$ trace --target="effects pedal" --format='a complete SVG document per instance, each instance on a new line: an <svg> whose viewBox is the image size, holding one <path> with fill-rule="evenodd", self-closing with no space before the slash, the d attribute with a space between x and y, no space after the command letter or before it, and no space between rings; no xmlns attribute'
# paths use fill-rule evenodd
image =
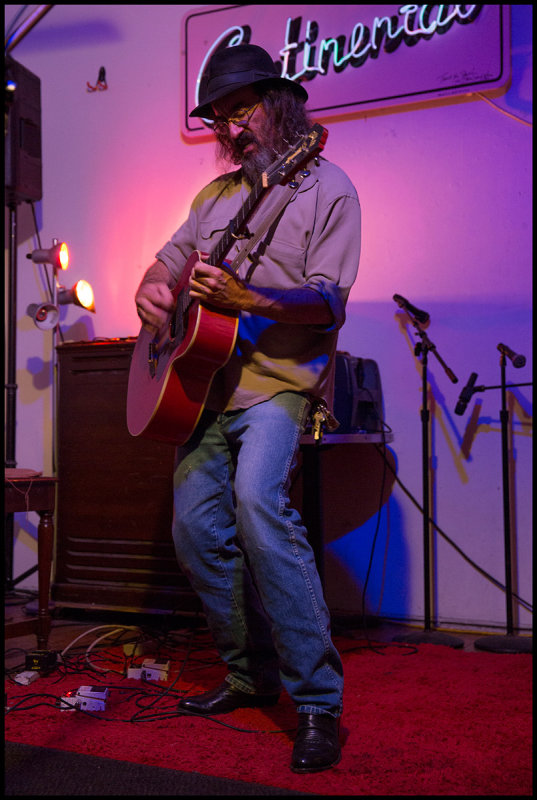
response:
<svg viewBox="0 0 537 800"><path fill-rule="evenodd" d="M39 677L39 673L37 671L27 670L16 675L13 680L20 685L29 685L35 681Z"/></svg>
<svg viewBox="0 0 537 800"><path fill-rule="evenodd" d="M25 657L25 665L27 670L32 670L45 673L49 672L55 668L58 660L58 654L56 651L42 650L38 650L28 653Z"/></svg>
<svg viewBox="0 0 537 800"><path fill-rule="evenodd" d="M139 680L155 681L162 680L166 680L168 676L170 661L160 661L153 659L145 659L143 662L141 667L132 667L128 669L127 677Z"/></svg>
<svg viewBox="0 0 537 800"><path fill-rule="evenodd" d="M82 686L75 692L70 692L60 698L60 710L104 711L106 707L106 702L109 692L108 688L97 687L93 686Z"/></svg>

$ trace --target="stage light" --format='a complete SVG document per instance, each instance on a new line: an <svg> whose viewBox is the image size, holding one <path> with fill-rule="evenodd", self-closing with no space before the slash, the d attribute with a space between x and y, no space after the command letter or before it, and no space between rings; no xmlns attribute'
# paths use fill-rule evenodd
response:
<svg viewBox="0 0 537 800"><path fill-rule="evenodd" d="M27 308L27 313L33 320L35 325L41 330L49 330L55 328L59 319L59 310L53 303L44 303L42 304L30 304Z"/></svg>
<svg viewBox="0 0 537 800"><path fill-rule="evenodd" d="M62 305L71 303L80 306L95 314L94 292L90 284L84 280L78 280L71 289L67 289L61 286L58 287L58 303Z"/></svg>
<svg viewBox="0 0 537 800"><path fill-rule="evenodd" d="M67 244L64 242L59 243L57 239L53 239L53 246L49 249L39 249L32 251L32 253L27 254L27 258L32 260L35 263L50 263L55 269L67 269L69 262L69 254Z"/></svg>
<svg viewBox="0 0 537 800"><path fill-rule="evenodd" d="M54 238L50 249L36 249L26 256L35 263L51 264L54 272L51 293L51 302L40 304L33 304L27 307L27 313L33 320L36 326L43 330L53 329L54 334L59 320L59 305L75 304L95 314L94 292L90 284L84 280L79 280L69 289L58 284L57 273L59 269L66 270L69 263L69 253L67 244Z"/></svg>
<svg viewBox="0 0 537 800"><path fill-rule="evenodd" d="M71 289L67 289L61 286L57 286L57 305L75 304L95 314L94 292L90 284L84 280L78 280ZM53 303L44 303L40 304L30 304L27 309L27 313L33 320L35 325L42 330L49 330L55 328L59 320L59 308Z"/></svg>

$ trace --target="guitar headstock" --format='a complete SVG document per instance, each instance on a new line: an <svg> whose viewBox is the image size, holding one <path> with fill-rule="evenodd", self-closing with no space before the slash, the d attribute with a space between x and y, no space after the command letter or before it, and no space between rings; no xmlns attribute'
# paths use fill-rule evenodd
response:
<svg viewBox="0 0 537 800"><path fill-rule="evenodd" d="M324 147L328 134L328 130L316 122L309 132L296 142L284 155L271 165L262 175L262 184L265 189L276 184L285 182L302 164L321 152Z"/></svg>

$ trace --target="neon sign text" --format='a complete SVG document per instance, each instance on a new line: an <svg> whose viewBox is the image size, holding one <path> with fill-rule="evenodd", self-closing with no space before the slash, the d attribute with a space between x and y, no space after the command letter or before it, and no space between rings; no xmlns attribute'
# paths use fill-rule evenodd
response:
<svg viewBox="0 0 537 800"><path fill-rule="evenodd" d="M275 59L282 77L307 84L310 113L332 116L476 92L495 91L506 86L510 76L510 7L503 5L402 5L315 4L311 5L250 5L210 6L185 15L182 35L183 91L181 95L182 132L185 138L198 138L208 134L206 123L188 116L203 94L203 78L209 59L217 50L251 42L265 48Z"/></svg>
<svg viewBox="0 0 537 800"><path fill-rule="evenodd" d="M349 37L348 52L344 54L346 35L322 39L316 44L319 33L319 24L313 20L307 20L304 40L300 42L301 17L289 18L287 22L285 45L279 52L283 60L282 76L294 80L311 80L318 74L325 75L332 59L334 72L340 72L348 66L360 67L368 57L377 58L384 39L384 50L389 53L394 51L404 42L410 47L423 38L430 39L435 33L445 34L454 23L467 24L474 21L482 10L482 5L461 6L456 4L451 11L449 6L405 5L400 7L399 14L404 15L401 25L396 15L375 18L370 29L359 22L354 27ZM302 69L296 70L299 52L303 52ZM436 18L431 18L436 11Z"/></svg>
<svg viewBox="0 0 537 800"><path fill-rule="evenodd" d="M282 77L294 80L312 80L317 74L326 75L332 59L334 72L339 73L349 65L356 68L362 65L368 57L378 58L384 39L384 50L389 53L394 52L403 42L411 47L423 38L430 39L436 33L445 35L455 22L466 24L473 22L482 10L482 5L461 6L429 5L412 5L401 6L398 13L403 16L402 24L396 15L375 18L370 29L360 22L355 25L349 37L348 53L343 54L347 38L344 34L323 39L316 45L320 25L314 20L307 20L304 41L300 40L302 17L288 18L285 36L285 45L279 52L282 59ZM196 100L198 101L202 75L211 56L219 49L250 42L251 30L249 26L234 25L220 34L207 51L201 65L196 84ZM302 51L302 68L297 71L297 59Z"/></svg>

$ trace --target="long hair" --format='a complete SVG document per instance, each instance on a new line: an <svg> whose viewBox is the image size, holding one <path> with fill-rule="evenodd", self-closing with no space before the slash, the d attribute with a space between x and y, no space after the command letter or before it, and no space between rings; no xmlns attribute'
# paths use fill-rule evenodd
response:
<svg viewBox="0 0 537 800"><path fill-rule="evenodd" d="M284 88L268 88L261 93L262 102L269 123L267 131L270 145L274 151L274 159L283 153L311 128L312 123L303 101L299 99L292 89ZM217 143L216 156L219 161L225 161L241 165L242 157L234 142L229 136L228 131L216 135Z"/></svg>

